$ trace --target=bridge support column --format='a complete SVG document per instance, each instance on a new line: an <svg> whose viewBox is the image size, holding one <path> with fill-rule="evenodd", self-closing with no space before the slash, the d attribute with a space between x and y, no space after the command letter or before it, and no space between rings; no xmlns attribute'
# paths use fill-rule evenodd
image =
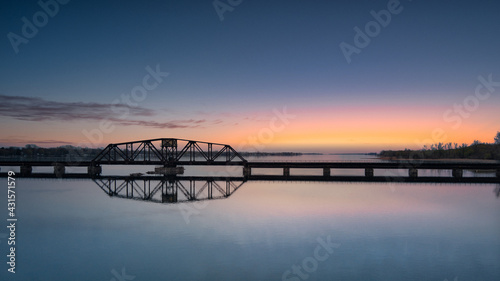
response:
<svg viewBox="0 0 500 281"><path fill-rule="evenodd" d="M462 178L463 176L463 170L461 169L453 169L452 172L452 176L455 178Z"/></svg>
<svg viewBox="0 0 500 281"><path fill-rule="evenodd" d="M368 177L373 177L374 175L374 169L372 168L366 168L365 171L365 176Z"/></svg>
<svg viewBox="0 0 500 281"><path fill-rule="evenodd" d="M59 163L54 165L54 174L58 177L60 177L64 175L65 173L65 166L62 164Z"/></svg>
<svg viewBox="0 0 500 281"><path fill-rule="evenodd" d="M97 166L91 165L90 167L89 165L87 170L89 175L93 176L100 175L102 172L102 167L98 165Z"/></svg>
<svg viewBox="0 0 500 281"><path fill-rule="evenodd" d="M329 168L323 168L323 175L324 177L328 177L331 176L331 169Z"/></svg>
<svg viewBox="0 0 500 281"><path fill-rule="evenodd" d="M283 176L287 177L290 176L290 169L289 167L285 167L284 169L283 167Z"/></svg>
<svg viewBox="0 0 500 281"><path fill-rule="evenodd" d="M32 174L32 166L27 165L24 165L20 166L20 174L23 176L28 176Z"/></svg>
<svg viewBox="0 0 500 281"><path fill-rule="evenodd" d="M156 166L155 171L156 174L171 175L183 174L184 172L184 167L157 167Z"/></svg>
<svg viewBox="0 0 500 281"><path fill-rule="evenodd" d="M409 177L412 178L417 178L418 176L418 169L412 168L410 168L409 171Z"/></svg>
<svg viewBox="0 0 500 281"><path fill-rule="evenodd" d="M251 176L251 167L243 167L243 175L244 177L248 177Z"/></svg>
<svg viewBox="0 0 500 281"><path fill-rule="evenodd" d="M161 191L162 195L162 203L173 203L178 201L178 198L176 181L172 180L169 180L169 181L165 183L165 187L164 189L162 185Z"/></svg>

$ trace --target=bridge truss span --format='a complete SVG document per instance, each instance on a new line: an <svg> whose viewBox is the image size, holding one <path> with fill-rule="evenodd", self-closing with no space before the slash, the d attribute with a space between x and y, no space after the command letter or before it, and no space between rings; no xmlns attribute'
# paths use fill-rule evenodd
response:
<svg viewBox="0 0 500 281"><path fill-rule="evenodd" d="M130 177L116 176L114 177L100 177L93 180L103 191L111 197L159 203L174 203L228 198L246 182L245 178L237 177L222 178L210 177L173 177L169 178L165 177Z"/></svg>
<svg viewBox="0 0 500 281"><path fill-rule="evenodd" d="M139 164L173 166L185 164L194 165L244 165L247 161L235 150L230 145L190 140L169 138L162 138L158 139L154 139L120 143L110 144L97 155L92 161L93 165L108 164Z"/></svg>

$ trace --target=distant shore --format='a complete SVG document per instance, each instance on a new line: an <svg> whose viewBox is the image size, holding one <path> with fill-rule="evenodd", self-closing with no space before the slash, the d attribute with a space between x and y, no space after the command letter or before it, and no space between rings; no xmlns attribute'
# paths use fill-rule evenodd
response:
<svg viewBox="0 0 500 281"><path fill-rule="evenodd" d="M413 159L416 160L424 160L427 162L464 162L479 163L477 162L484 163L495 163L500 162L500 160L490 159L484 159L464 158L438 158L440 159L432 158L423 158L419 159ZM411 159L409 158L388 157L382 156L378 156L377 158L381 160L398 161L408 161Z"/></svg>
<svg viewBox="0 0 500 281"><path fill-rule="evenodd" d="M380 159L389 160L400 160L409 159L418 160L423 159L427 160L466 161L477 161L479 160L500 161L500 144L477 143L469 146L465 145L458 147L456 144L453 149L451 144L431 146L432 147L420 150L411 150L407 149L403 150L389 150L381 151L378 155Z"/></svg>

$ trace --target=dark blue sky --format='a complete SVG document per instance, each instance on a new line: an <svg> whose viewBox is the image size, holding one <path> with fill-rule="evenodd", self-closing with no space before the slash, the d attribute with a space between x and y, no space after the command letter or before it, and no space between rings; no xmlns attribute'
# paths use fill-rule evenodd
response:
<svg viewBox="0 0 500 281"><path fill-rule="evenodd" d="M342 42L353 43L355 25L363 29L366 23L373 20L369 11L387 9L388 1L307 1L301 0L273 1L244 1L231 12L224 13L221 21L211 1L81 1L73 0L59 9L27 44L21 44L16 55L7 35L11 32L22 36L23 16L30 20L41 8L36 1L3 1L1 5L0 78L0 95L34 97L56 102L109 103L141 82L146 67L160 65L162 70L171 74L141 105L146 108L176 113L184 119L208 119L202 113L222 115L264 111L283 106L308 111L326 107L336 110L350 106L374 107L379 106L451 106L475 91L478 76L493 74L494 80L500 80L500 19L500 3L496 1L401 1L402 13L392 15L391 22L358 54L354 54L349 65L338 45ZM488 105L500 106L499 96L488 99ZM159 116L167 121L176 118L166 113ZM3 124L13 117L2 118Z"/></svg>

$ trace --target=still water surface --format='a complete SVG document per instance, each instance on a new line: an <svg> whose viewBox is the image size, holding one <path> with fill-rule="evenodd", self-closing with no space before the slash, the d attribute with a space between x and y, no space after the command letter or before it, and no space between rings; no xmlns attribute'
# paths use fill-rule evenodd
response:
<svg viewBox="0 0 500 281"><path fill-rule="evenodd" d="M190 203L163 204L110 197L91 180L17 179L17 233L16 274L7 274L7 242L5 235L0 237L1 280L279 280L455 280L500 280L500 200L494 191L499 186L490 184L433 184L328 182L246 182L228 198ZM185 174L214 173L206 168L189 168ZM121 167L104 169L111 174L132 172ZM6 192L1 192L0 205L7 206ZM140 167L140 173L152 168ZM7 234L6 228L2 227L0 234ZM5 208L3 217L8 216Z"/></svg>

